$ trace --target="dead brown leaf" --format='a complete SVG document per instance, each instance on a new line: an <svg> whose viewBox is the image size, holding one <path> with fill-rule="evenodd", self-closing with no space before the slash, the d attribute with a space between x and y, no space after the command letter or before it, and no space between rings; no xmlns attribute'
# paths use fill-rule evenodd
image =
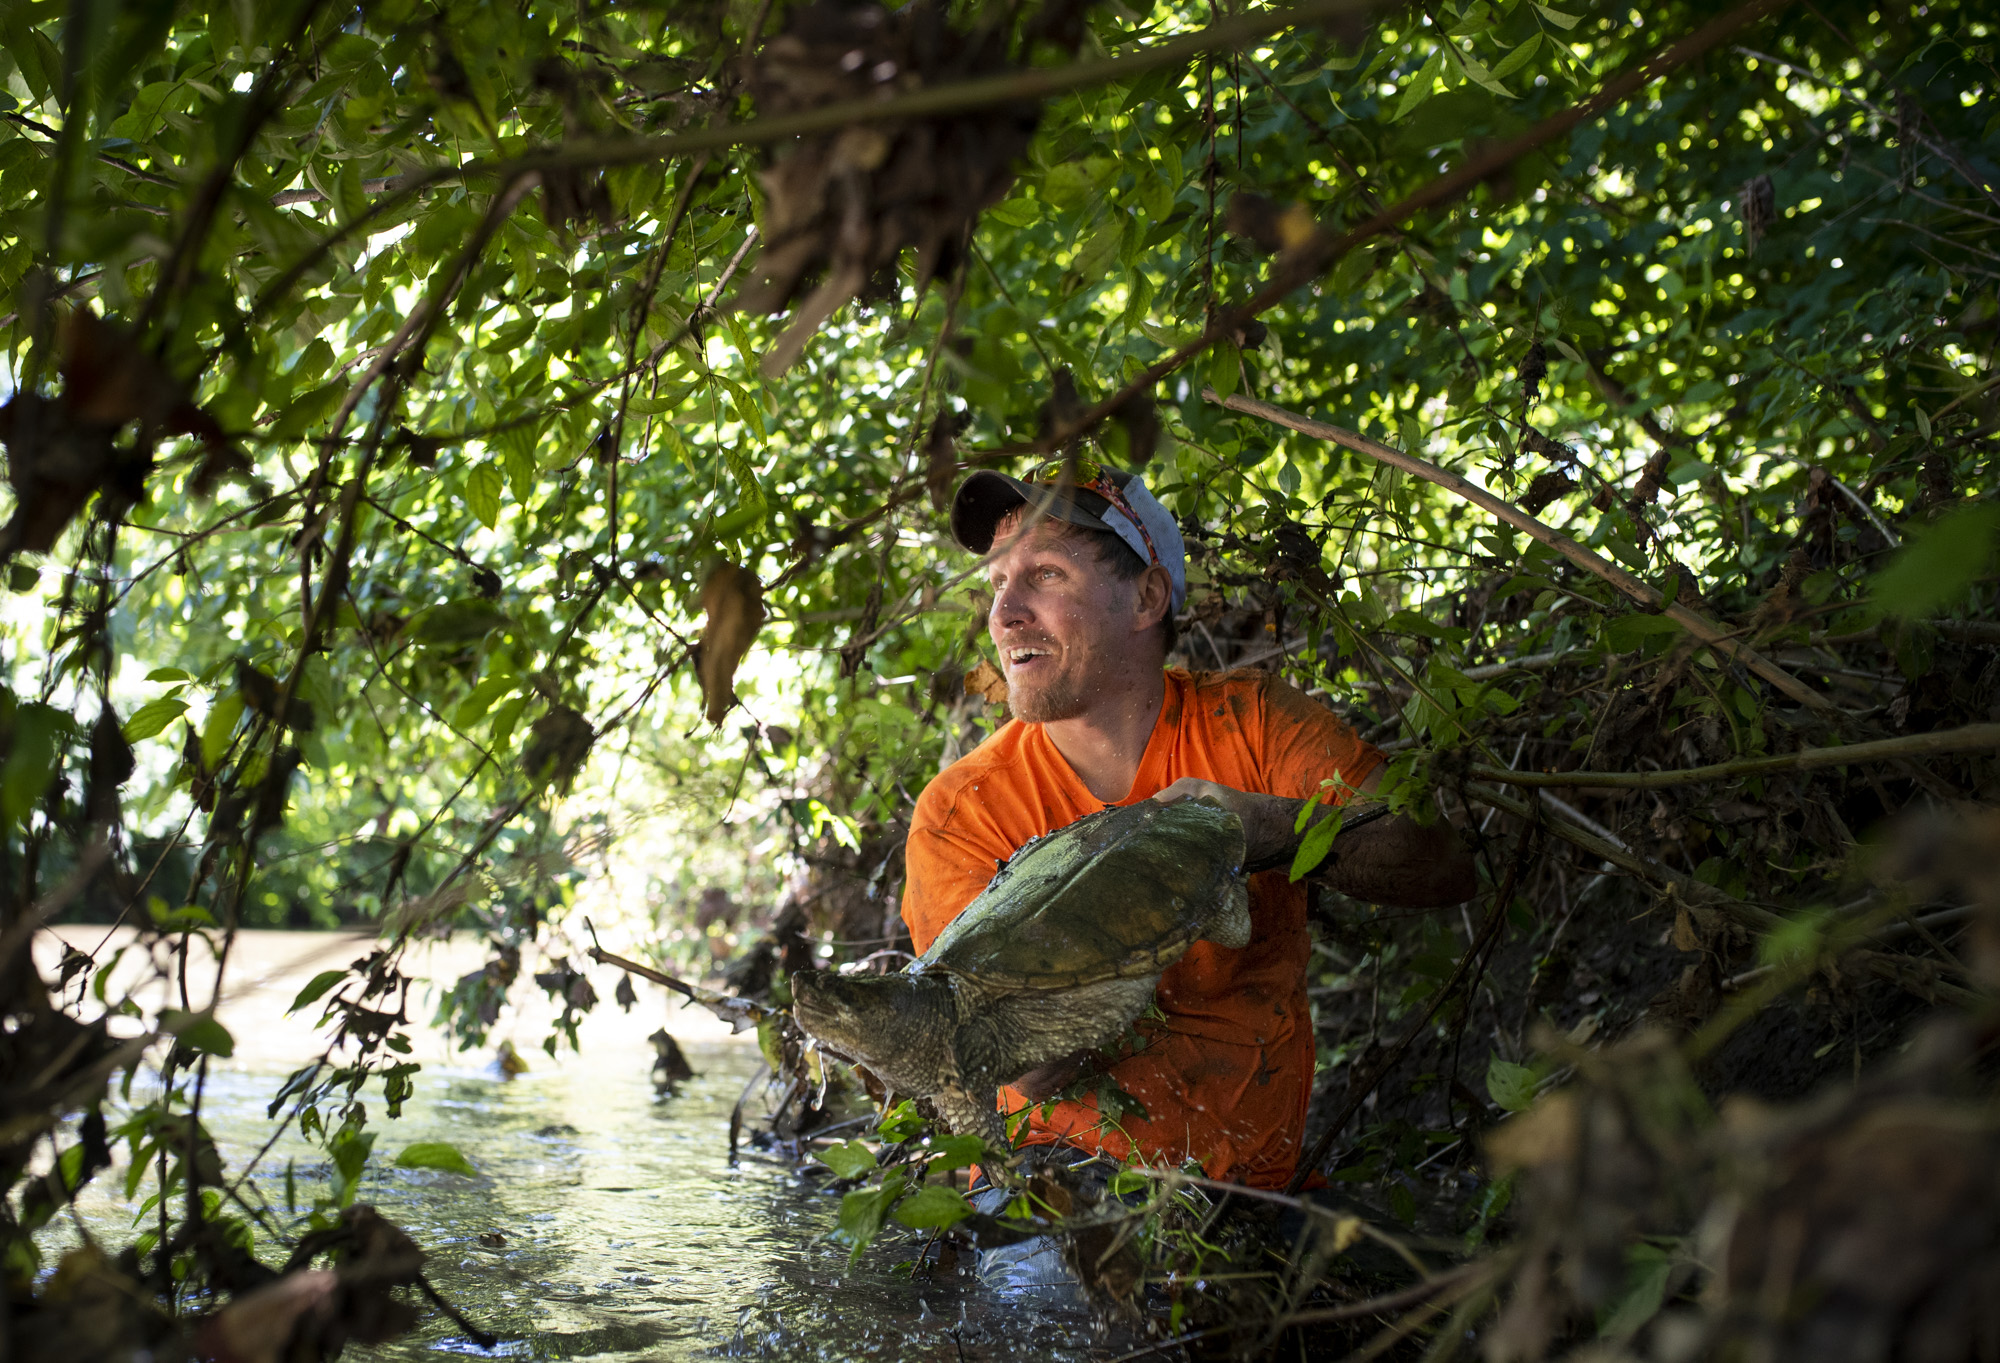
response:
<svg viewBox="0 0 2000 1363"><path fill-rule="evenodd" d="M700 646L698 673L710 724L719 724L735 701L733 678L765 619L761 585L751 571L725 561L715 568L702 589L701 604L707 619Z"/></svg>
<svg viewBox="0 0 2000 1363"><path fill-rule="evenodd" d="M988 661L982 660L964 679L965 693L970 696L978 696L993 705L1005 705L1008 698L1008 685L1000 670Z"/></svg>

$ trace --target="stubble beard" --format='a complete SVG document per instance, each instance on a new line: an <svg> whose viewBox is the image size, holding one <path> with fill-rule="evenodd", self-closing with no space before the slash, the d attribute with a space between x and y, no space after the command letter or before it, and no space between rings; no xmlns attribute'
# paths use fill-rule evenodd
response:
<svg viewBox="0 0 2000 1363"><path fill-rule="evenodd" d="M1087 704L1082 688L1066 677L1054 677L1031 689L1010 686L1008 704L1015 718L1027 723L1051 723L1076 718L1085 712Z"/></svg>
<svg viewBox="0 0 2000 1363"><path fill-rule="evenodd" d="M1050 723L1076 718L1088 709L1086 690L1079 680L1065 671L1060 672L1030 684L1016 681L1010 676L1008 704L1013 717L1027 723ZM1035 643L1040 641L1025 640L1018 642Z"/></svg>

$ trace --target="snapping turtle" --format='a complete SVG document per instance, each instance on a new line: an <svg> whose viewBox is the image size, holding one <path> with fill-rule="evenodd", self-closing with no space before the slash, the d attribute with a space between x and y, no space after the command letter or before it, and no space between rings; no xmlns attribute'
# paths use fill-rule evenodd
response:
<svg viewBox="0 0 2000 1363"><path fill-rule="evenodd" d="M996 1150L1008 1148L995 1090L1041 1065L1112 1043L1151 1002L1158 979L1198 939L1240 949L1251 940L1242 825L1236 815L1201 801L1141 802L1092 814L1023 847L906 971L886 976L802 970L792 978L797 1023L832 1052L866 1066L897 1092L931 1098L953 1130L979 1132Z"/></svg>

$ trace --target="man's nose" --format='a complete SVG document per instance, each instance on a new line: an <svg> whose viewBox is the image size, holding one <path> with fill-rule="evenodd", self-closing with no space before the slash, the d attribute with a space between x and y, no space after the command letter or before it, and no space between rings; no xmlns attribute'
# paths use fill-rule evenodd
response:
<svg viewBox="0 0 2000 1363"><path fill-rule="evenodd" d="M1032 619L1032 612L1027 603L1027 593L1015 582L1011 581L997 590L989 615L989 629L996 633L1004 629L1029 623Z"/></svg>

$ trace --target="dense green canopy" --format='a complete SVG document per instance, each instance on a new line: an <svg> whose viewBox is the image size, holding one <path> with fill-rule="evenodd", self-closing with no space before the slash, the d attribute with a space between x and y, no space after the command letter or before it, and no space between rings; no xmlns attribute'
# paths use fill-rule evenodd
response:
<svg viewBox="0 0 2000 1363"><path fill-rule="evenodd" d="M0 178L8 468L4 922L66 908L181 930L381 918L391 953L331 995L361 1054L296 1095L326 1127L394 1033L361 1017L395 988L394 943L453 922L513 943L572 933L588 867L623 856L652 887L629 931L660 958L708 960L694 901L711 886L766 904L812 849L866 847L878 906L893 906L895 834L925 780L1001 716L962 683L985 649L976 564L951 545L940 508L965 468L1023 469L1068 451L1137 464L1187 531L1194 561L1183 660L1277 666L1395 751L1413 808L1437 787L1473 821L1505 769L1674 769L1946 730L1996 718L1991 639L1999 154L1993 19L1971 4L1556 5L1468 0L1404 7L1321 0L1298 11L1073 3L925 8L383 0L360 5L19 0L0 18ZM1990 762L1771 786L1759 818L1660 797L1597 809L1640 876L1739 907L1747 925L1828 902L1856 836L1917 792L1961 798L1993 779ZM1220 405L1250 396L1452 469L1624 569L1634 588L1367 454ZM469 1031L509 967L453 996Z"/></svg>

